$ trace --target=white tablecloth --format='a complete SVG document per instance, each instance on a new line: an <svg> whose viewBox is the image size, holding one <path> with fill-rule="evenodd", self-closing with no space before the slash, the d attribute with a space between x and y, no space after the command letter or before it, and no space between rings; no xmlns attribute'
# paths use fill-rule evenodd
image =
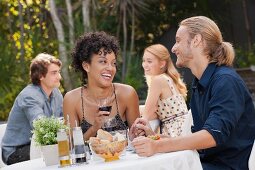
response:
<svg viewBox="0 0 255 170"><path fill-rule="evenodd" d="M97 170L203 170L197 152L189 150L185 151L181 151L169 153L159 154L149 157L140 157L134 153L128 152L117 161L107 162L102 161L104 160L99 160L95 161L91 159L88 164L83 164L78 166L74 165L69 167L61 168L59 169L68 170L92 170L90 169ZM29 170L54 170L59 168L58 165L46 167L44 163L42 158L38 158L40 159L36 159L15 164L8 166L3 168L3 170L16 170L20 169Z"/></svg>

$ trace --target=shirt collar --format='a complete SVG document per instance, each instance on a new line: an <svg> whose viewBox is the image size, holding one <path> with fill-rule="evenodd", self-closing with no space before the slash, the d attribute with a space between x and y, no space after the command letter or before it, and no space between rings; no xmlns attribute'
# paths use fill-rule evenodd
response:
<svg viewBox="0 0 255 170"><path fill-rule="evenodd" d="M55 94L54 96L54 88L52 91L49 97L47 95L41 86L38 86L40 89L46 100L50 100L54 98Z"/></svg>
<svg viewBox="0 0 255 170"><path fill-rule="evenodd" d="M196 77L193 82L192 87L195 88L199 86L201 86L204 90L208 85L210 80L216 68L216 64L214 63L210 63L205 70L202 75L200 80L199 81Z"/></svg>

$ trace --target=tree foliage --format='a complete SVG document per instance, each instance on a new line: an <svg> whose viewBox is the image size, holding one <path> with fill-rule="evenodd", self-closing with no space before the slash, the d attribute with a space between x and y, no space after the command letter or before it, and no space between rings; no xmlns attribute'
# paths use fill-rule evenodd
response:
<svg viewBox="0 0 255 170"><path fill-rule="evenodd" d="M49 40L49 36L51 25L51 23L47 22L48 18L48 14L45 8L45 3L38 0L34 1L14 1L2 0L0 3L0 14L5 17L0 17L0 22L2 23L0 29L1 34L0 41L1 58L0 59L0 108L1 106L0 115L0 119L6 119L11 108L13 102L16 96L19 92L29 81L29 67L31 59L37 54L44 51L57 55L56 46L56 42L53 40ZM20 20L20 15L23 15L22 20Z"/></svg>
<svg viewBox="0 0 255 170"><path fill-rule="evenodd" d="M91 30L105 31L118 37L121 44L122 52L118 61L118 71L114 81L126 83L132 85L138 92L140 99L146 98L146 85L143 76L143 71L141 66L143 51L145 47L154 43L158 43L161 37L167 32L172 29L176 29L180 20L195 15L204 15L216 20L219 25L223 28L223 35L229 33L227 26L231 26L230 19L230 13L226 10L232 2L228 0L220 1L216 6L211 4L216 3L214 0L84 0L54 0L56 7L56 13L63 27L63 35L64 43L62 43L66 49L67 63L64 67L69 71L73 88L79 86L81 82L70 66L70 55L73 45L73 38L75 39L86 31ZM46 52L56 56L60 55L58 48L60 43L50 13L49 0L1 0L0 3L0 36L0 50L1 54L0 61L0 119L5 120L19 91L29 82L29 67L31 59L35 57L38 53ZM254 57L254 48L249 47L249 51L244 48L237 49L237 66L242 67L255 64ZM64 84L62 91L68 91ZM214 11L217 7L217 12ZM70 29L73 23L73 28Z"/></svg>

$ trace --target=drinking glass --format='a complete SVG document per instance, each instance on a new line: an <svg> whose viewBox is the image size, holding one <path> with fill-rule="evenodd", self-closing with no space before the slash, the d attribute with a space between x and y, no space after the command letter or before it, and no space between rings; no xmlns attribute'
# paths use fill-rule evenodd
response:
<svg viewBox="0 0 255 170"><path fill-rule="evenodd" d="M104 121L104 123L102 127L105 131L109 131L107 132L113 131L114 127L117 125L115 117L109 117L109 116L111 112L112 107L111 105L107 105L107 99L102 99L104 100L100 100L99 112L100 111L105 111L104 117L105 115L106 117Z"/></svg>
<svg viewBox="0 0 255 170"><path fill-rule="evenodd" d="M112 107L111 105L108 105L108 101L106 97L105 99L100 99L99 102L99 111L104 111L109 113L106 114L105 112L105 116L108 116L110 114Z"/></svg>
<svg viewBox="0 0 255 170"><path fill-rule="evenodd" d="M114 117L109 117L105 119L104 122L103 126L102 127L104 130L109 132L114 131L114 129L117 125L116 118Z"/></svg>

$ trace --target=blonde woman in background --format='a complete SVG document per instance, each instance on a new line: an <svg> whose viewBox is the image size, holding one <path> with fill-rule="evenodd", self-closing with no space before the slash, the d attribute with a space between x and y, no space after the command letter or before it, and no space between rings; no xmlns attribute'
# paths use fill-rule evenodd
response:
<svg viewBox="0 0 255 170"><path fill-rule="evenodd" d="M162 134L173 137L180 136L191 133L191 122L192 118L190 113L188 111L185 101L187 94L187 90L185 85L182 80L180 75L173 64L169 52L167 48L160 44L156 44L148 47L144 50L143 60L142 64L148 87L148 93L144 109L142 114L143 118L144 118L150 121L157 119L161 120L160 121L160 130Z"/></svg>

